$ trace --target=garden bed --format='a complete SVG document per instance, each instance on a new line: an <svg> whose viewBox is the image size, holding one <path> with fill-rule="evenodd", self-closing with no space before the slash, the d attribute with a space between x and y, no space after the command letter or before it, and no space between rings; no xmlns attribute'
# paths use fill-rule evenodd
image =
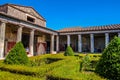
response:
<svg viewBox="0 0 120 80"><path fill-rule="evenodd" d="M84 54L79 54L76 58L75 56L71 56L67 57L62 54L45 54L47 55L37 56L36 56L29 58L31 62L31 65L30 66L16 65L9 65L3 64L1 61L0 66L0 70L9 72L16 74L20 74L21 76L21 74L25 76L32 76L38 78L43 78L44 76L44 80L72 80L78 79L79 80L100 80L104 79L97 75L93 72L88 71L84 72L79 72L80 68L80 63L82 59L84 56ZM100 56L99 54L97 55L98 54L93 55L95 54L91 54L89 55L92 63L94 63L91 65L94 65L92 69L94 69L95 66ZM78 56L83 56L79 58L78 57ZM93 76L95 77L91 77L91 75ZM48 78L45 78L46 77Z"/></svg>

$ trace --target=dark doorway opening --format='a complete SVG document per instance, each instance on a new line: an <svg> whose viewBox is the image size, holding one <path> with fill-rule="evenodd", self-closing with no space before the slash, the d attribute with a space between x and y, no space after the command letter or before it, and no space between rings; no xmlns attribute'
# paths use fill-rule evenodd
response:
<svg viewBox="0 0 120 80"><path fill-rule="evenodd" d="M46 53L50 53L50 41L47 41L47 46Z"/></svg>
<svg viewBox="0 0 120 80"><path fill-rule="evenodd" d="M22 34L22 42L24 46L24 48L30 47L29 46L29 40L30 36L27 34Z"/></svg>

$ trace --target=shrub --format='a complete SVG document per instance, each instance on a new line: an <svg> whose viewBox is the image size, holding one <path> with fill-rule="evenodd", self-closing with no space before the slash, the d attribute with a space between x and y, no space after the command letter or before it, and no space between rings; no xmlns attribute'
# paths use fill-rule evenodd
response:
<svg viewBox="0 0 120 80"><path fill-rule="evenodd" d="M96 68L95 72L102 76L111 80L120 80L120 38L116 37L109 43L110 44L106 47L108 48L105 48L101 57L96 67Z"/></svg>
<svg viewBox="0 0 120 80"><path fill-rule="evenodd" d="M89 70L90 68L90 59L87 53L86 56L85 56L80 64L80 71L85 70Z"/></svg>
<svg viewBox="0 0 120 80"><path fill-rule="evenodd" d="M20 42L18 42L11 50L6 57L4 61L4 63L9 64L17 64L28 65L29 63L29 59L28 58L25 50L22 43Z"/></svg>
<svg viewBox="0 0 120 80"><path fill-rule="evenodd" d="M64 54L64 56L73 56L74 54L74 53L71 47L69 46L68 46Z"/></svg>

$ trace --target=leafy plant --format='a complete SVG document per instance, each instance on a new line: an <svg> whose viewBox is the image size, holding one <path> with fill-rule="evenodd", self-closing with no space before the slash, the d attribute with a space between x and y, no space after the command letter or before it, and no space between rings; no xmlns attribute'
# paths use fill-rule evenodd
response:
<svg viewBox="0 0 120 80"><path fill-rule="evenodd" d="M71 47L69 46L68 46L64 54L64 56L74 56L74 53Z"/></svg>
<svg viewBox="0 0 120 80"><path fill-rule="evenodd" d="M16 44L11 50L6 57L4 61L4 63L9 64L17 64L28 65L29 63L29 59L28 58L25 50L22 43L20 42L16 43Z"/></svg>
<svg viewBox="0 0 120 80"><path fill-rule="evenodd" d="M96 67L96 68L95 72L99 74L99 75L109 79L112 80L120 80L120 38L116 37L109 43L110 44L106 47L108 48L105 48L99 61Z"/></svg>

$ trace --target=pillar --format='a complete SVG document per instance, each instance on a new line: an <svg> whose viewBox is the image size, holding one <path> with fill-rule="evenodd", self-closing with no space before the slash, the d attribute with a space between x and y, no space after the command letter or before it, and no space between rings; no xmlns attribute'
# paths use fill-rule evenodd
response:
<svg viewBox="0 0 120 80"><path fill-rule="evenodd" d="M120 37L120 32L118 32L118 37Z"/></svg>
<svg viewBox="0 0 120 80"><path fill-rule="evenodd" d="M94 34L90 34L90 42L91 46L90 44L91 48L91 53L95 52L94 51Z"/></svg>
<svg viewBox="0 0 120 80"><path fill-rule="evenodd" d="M5 34L6 22L1 22L0 25L0 58L3 58L4 56L4 48L5 44L4 46L5 40Z"/></svg>
<svg viewBox="0 0 120 80"><path fill-rule="evenodd" d="M51 38L51 44L50 51L52 55L54 52L54 35L52 33Z"/></svg>
<svg viewBox="0 0 120 80"><path fill-rule="evenodd" d="M17 31L17 42L20 42L22 39L22 28L24 27L20 26Z"/></svg>
<svg viewBox="0 0 120 80"><path fill-rule="evenodd" d="M78 52L82 52L82 35L78 35Z"/></svg>
<svg viewBox="0 0 120 80"><path fill-rule="evenodd" d="M70 46L70 35L67 35L67 46Z"/></svg>
<svg viewBox="0 0 120 80"><path fill-rule="evenodd" d="M34 55L34 47L33 49L34 45L34 30L35 32L34 28L32 31L31 29L30 36L29 49L31 51L29 51L32 56Z"/></svg>
<svg viewBox="0 0 120 80"><path fill-rule="evenodd" d="M105 33L105 46L106 48L109 42L109 33Z"/></svg>
<svg viewBox="0 0 120 80"><path fill-rule="evenodd" d="M56 51L59 52L59 36L57 34L56 39Z"/></svg>

